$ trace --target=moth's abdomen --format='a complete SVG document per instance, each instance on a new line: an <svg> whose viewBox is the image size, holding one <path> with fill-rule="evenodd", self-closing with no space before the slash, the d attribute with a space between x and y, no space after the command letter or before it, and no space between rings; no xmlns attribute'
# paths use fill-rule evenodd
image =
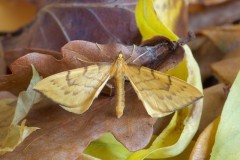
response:
<svg viewBox="0 0 240 160"><path fill-rule="evenodd" d="M119 119L123 114L123 112L125 105L125 98L124 83L125 82L124 75L121 69L117 69L116 73L114 77L115 78L116 92L117 99L116 106L116 114Z"/></svg>

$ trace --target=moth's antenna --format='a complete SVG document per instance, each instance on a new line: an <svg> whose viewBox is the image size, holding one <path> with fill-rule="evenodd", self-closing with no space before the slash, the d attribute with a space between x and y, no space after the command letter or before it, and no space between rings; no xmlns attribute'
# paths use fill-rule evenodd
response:
<svg viewBox="0 0 240 160"><path fill-rule="evenodd" d="M99 45L97 44L99 43L95 43L96 45L104 56L113 61L114 61L114 59L103 52Z"/></svg>
<svg viewBox="0 0 240 160"><path fill-rule="evenodd" d="M105 63L106 64L108 62L99 62L87 61L82 59L78 57L72 57L75 59L85 63L92 63L96 64L96 63L100 64L104 64Z"/></svg>
<svg viewBox="0 0 240 160"><path fill-rule="evenodd" d="M147 51L145 51L145 52L137 57L132 61L130 62L135 62L136 61L147 53L149 52Z"/></svg>
<svg viewBox="0 0 240 160"><path fill-rule="evenodd" d="M124 61L126 61L132 57L135 51L136 46L134 44L133 47L131 55Z"/></svg>

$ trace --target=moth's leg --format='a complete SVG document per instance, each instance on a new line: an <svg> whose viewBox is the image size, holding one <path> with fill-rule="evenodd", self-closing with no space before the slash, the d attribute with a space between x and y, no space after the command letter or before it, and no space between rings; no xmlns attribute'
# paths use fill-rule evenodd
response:
<svg viewBox="0 0 240 160"><path fill-rule="evenodd" d="M126 59L125 58L126 63L128 59L129 60L134 54L136 46L134 45L133 44L133 48L130 56Z"/></svg>
<svg viewBox="0 0 240 160"><path fill-rule="evenodd" d="M127 77L125 77L125 81L129 82L129 78Z"/></svg>
<svg viewBox="0 0 240 160"><path fill-rule="evenodd" d="M102 94L109 96L113 96L115 93L115 88L112 81L111 80L108 82L107 83L103 89L101 93Z"/></svg>
<svg viewBox="0 0 240 160"><path fill-rule="evenodd" d="M75 59L85 63L95 63L95 62L84 60L78 57L72 57Z"/></svg>
<svg viewBox="0 0 240 160"><path fill-rule="evenodd" d="M116 61L111 57L109 56L104 52L102 50L98 44L99 43L95 43L97 47L98 47L102 54L113 62Z"/></svg>

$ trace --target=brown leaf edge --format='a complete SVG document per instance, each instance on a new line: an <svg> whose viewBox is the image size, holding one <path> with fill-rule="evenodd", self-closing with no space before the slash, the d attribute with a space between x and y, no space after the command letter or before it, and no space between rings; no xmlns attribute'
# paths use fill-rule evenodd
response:
<svg viewBox="0 0 240 160"><path fill-rule="evenodd" d="M184 50L180 45L175 49L173 49L174 44L175 43L164 37L159 37L159 43L153 46L125 46L121 44L116 43L108 44L103 45L81 40L72 41L68 43L62 47L62 56L63 58L59 60L59 56L52 57L56 51L49 51L42 49L21 49L24 51L35 51L33 52L21 57L15 61L10 65L10 69L13 74L0 76L0 90L5 90L10 92L16 95L21 91L26 89L32 75L31 68L31 64L35 66L36 70L38 71L41 76L46 77L59 72L81 67L84 67L92 64L95 62L107 62L111 61L116 58L121 51L126 59L128 58L128 62L135 60L135 61L131 63L140 66L142 65L150 68L159 70L164 72L173 68L177 66L182 60L184 56ZM78 60L76 58L82 59L86 61L90 61L93 63L85 63ZM133 51L134 51L133 55L129 58Z"/></svg>

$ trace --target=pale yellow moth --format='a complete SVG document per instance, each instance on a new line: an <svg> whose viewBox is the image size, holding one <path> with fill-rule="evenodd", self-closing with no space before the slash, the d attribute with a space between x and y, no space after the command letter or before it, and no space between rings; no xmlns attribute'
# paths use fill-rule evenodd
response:
<svg viewBox="0 0 240 160"><path fill-rule="evenodd" d="M118 118L122 116L125 105L125 96L124 87L125 79L129 80L147 112L152 117L162 117L169 114L190 104L202 97L202 93L197 89L184 81L172 76L141 66L137 66L126 63L121 52L113 63L92 65L87 67L79 68L55 74L44 79L37 84L34 89L42 93L46 96L62 106L65 109L74 113L80 114L88 110L94 100L99 94L110 78L114 77L115 81L116 94L117 98L116 107L116 114Z"/></svg>

